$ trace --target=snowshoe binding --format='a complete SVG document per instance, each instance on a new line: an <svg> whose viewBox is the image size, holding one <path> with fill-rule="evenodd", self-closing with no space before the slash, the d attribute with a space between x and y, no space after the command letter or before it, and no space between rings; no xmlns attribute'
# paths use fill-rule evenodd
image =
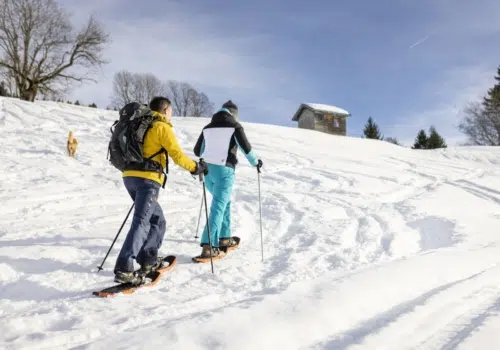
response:
<svg viewBox="0 0 500 350"><path fill-rule="evenodd" d="M202 253L198 256L192 258L192 261L198 263L205 263L210 262L211 258L214 260L218 260L223 258L231 251L236 249L239 245L240 241L240 237L233 237L225 239L221 239L219 248L212 248L212 255L210 255L210 244L203 245L202 249Z"/></svg>
<svg viewBox="0 0 500 350"><path fill-rule="evenodd" d="M176 256L171 255L160 259L156 264L147 267L143 267L136 271L128 273L118 273L114 280L120 284L109 287L99 291L94 291L92 294L99 297L108 297L117 294L132 294L138 289L144 287L150 287L155 285L165 273L173 269L177 261ZM118 281L124 281L123 283Z"/></svg>

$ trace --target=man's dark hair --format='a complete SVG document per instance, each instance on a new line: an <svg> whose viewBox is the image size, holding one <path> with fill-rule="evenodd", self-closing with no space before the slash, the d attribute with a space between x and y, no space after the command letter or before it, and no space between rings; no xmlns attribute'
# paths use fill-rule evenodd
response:
<svg viewBox="0 0 500 350"><path fill-rule="evenodd" d="M151 100L149 104L149 108L153 111L159 112L163 110L166 106L171 105L171 101L166 97L160 96L156 96Z"/></svg>

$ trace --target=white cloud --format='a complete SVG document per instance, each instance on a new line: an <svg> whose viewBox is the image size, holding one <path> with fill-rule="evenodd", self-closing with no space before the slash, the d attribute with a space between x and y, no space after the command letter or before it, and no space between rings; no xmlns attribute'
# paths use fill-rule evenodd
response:
<svg viewBox="0 0 500 350"><path fill-rule="evenodd" d="M276 58L279 44L262 35L244 36L237 32L220 33L220 22L224 17L200 14L187 7L186 2L154 1L159 10L155 13L156 20L147 19L144 13L138 13L135 18L123 10L124 0L60 0L64 7L70 7L80 23L87 18L91 11L95 11L111 32L113 43L105 53L112 62L104 68L98 85L90 84L74 90L71 99L80 99L87 103L95 102L100 106L108 105L112 89L111 82L115 72L122 69L141 72L151 72L163 79L175 79L191 82L207 93L217 105L230 98L241 106L243 119L261 122L269 122L291 125L290 118L301 101L289 98L306 98L313 91L320 92L320 87L314 85L314 69L320 71L322 67L300 70L287 69L286 57ZM420 108L403 110L389 125L381 125L385 135L396 137L407 144L411 144L419 128L427 129L432 123L451 145L464 139L457 129L459 111L468 102L483 94L493 83L499 49L484 47L480 53L470 50L476 39L499 31L500 25L495 16L500 12L500 2L496 0L427 0L420 5L432 12L432 18L421 22L411 35L421 39L418 46L404 58L380 47L385 59L376 64L382 71L384 65L399 66L411 66L410 77L418 76L418 83L423 82L427 85L425 96L417 96ZM346 11L337 13L338 22L333 20L333 25L343 28L347 39L356 33L377 30L379 22L367 21L359 28L359 19L366 15ZM317 28L319 24L333 26L328 14L311 17L285 15L290 24L305 29ZM438 76L422 76L418 70L436 66L451 67ZM399 33L395 30L400 40L409 46L408 38L410 29L406 28ZM351 60L359 59L363 65L370 62L363 54L353 53ZM126 18L119 16L123 11ZM154 8L148 3L148 10ZM413 86L418 91L421 86ZM425 45L419 45L426 39Z"/></svg>
<svg viewBox="0 0 500 350"><path fill-rule="evenodd" d="M428 130L431 125L434 125L439 133L444 137L449 145L458 145L462 143L466 140L465 136L459 132L458 127L463 109L469 102L480 100L486 93L488 89L492 87L495 82L493 78L496 72L496 66L490 66L483 65L477 66L457 67L451 68L445 72L441 81L439 84L431 85L427 86L428 95L439 95L439 101L429 107L423 106L420 110L409 111L403 116L397 119L396 124L387 126L388 131L387 136L397 136L404 145L412 145L419 129Z"/></svg>
<svg viewBox="0 0 500 350"><path fill-rule="evenodd" d="M73 90L72 99L81 99L86 103L95 102L100 106L108 105L112 91L112 81L114 73L123 69L135 72L150 72L165 80L179 80L192 83L210 96L220 97L221 101L229 98L233 95L240 95L248 94L260 97L289 83L288 75L278 67L268 66L269 58L273 53L273 46L267 37L260 35L245 36L227 32L224 36L217 34L217 19L194 13L188 13L189 9L172 6L158 3L165 13L160 19L145 18L144 13L134 18L129 15L123 20L117 13L121 10L118 1L100 1L92 0L88 2L61 2L64 6L72 9L78 23L88 17L91 11L98 13L97 17L104 23L112 38L112 44L106 51L106 56L111 62L103 68L98 84L88 84ZM114 12L113 16L105 15Z"/></svg>
<svg viewBox="0 0 500 350"><path fill-rule="evenodd" d="M459 145L466 141L466 137L458 129L464 107L470 102L480 100L495 83L493 78L500 63L499 58L500 48L497 44L500 25L498 18L500 11L500 1L496 0L430 0L421 4L432 11L432 19L422 25L425 30L422 36L429 34L428 41L411 56L417 70L420 64L425 70L430 67L431 71L436 72L443 66L442 73L418 77L425 85L415 87L416 91L424 91L422 95L417 95L418 101L422 101L419 108L405 111L395 119L393 124L384 126L387 136L395 136L406 145L412 145L419 129L427 129L433 124L450 145Z"/></svg>

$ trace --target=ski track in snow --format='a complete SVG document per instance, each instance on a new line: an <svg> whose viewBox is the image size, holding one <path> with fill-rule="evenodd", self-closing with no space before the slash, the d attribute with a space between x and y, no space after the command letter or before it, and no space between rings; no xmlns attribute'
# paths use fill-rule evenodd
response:
<svg viewBox="0 0 500 350"><path fill-rule="evenodd" d="M265 164L261 178L263 218L264 262L261 258L257 175L240 153L232 202L233 234L242 238L242 245L226 259L214 263L215 274L211 275L210 264L192 264L190 259L201 249L195 236L202 191L200 183L170 161L170 177L159 199L167 219L167 233L160 253L177 255L179 264L153 288L143 289L132 295L102 299L91 296L91 292L112 284L114 261L128 229L130 217L101 271L96 272L132 203L125 190L120 175L106 160L109 128L116 118L116 112L49 102L26 103L15 99L0 98L0 126L6 131L0 140L2 172L0 183L0 347L10 349L55 349L150 348L155 345L170 349L267 349L282 348L303 349L463 349L500 347L500 291L500 250L498 232L500 225L500 149L485 147L465 147L431 151L411 150L380 141L334 136L292 128L244 123L249 140ZM175 129L181 146L191 156L196 137L208 119L174 118ZM70 129L79 142L76 159L66 157L65 143ZM202 215L199 236L205 222Z"/></svg>

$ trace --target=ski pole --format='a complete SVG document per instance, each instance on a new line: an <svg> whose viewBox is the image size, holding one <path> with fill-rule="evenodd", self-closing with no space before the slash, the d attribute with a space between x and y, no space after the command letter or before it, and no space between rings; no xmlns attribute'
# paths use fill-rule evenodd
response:
<svg viewBox="0 0 500 350"><path fill-rule="evenodd" d="M199 227L200 223L201 215L203 204L203 196L201 199L200 208L199 212L198 221L197 225L195 238L198 238Z"/></svg>
<svg viewBox="0 0 500 350"><path fill-rule="evenodd" d="M102 267L110 252L119 235L133 208L135 204L135 202L134 202L131 207L119 230L112 243L103 261L100 266L96 267L98 268L98 271L96 272L100 272L101 269L102 271Z"/></svg>
<svg viewBox="0 0 500 350"><path fill-rule="evenodd" d="M258 184L259 202L259 206L260 220L260 224L261 242L261 247L262 261L264 261L263 248L263 242L262 223L262 217L261 198L260 179L260 175L261 171L259 165L257 168L258 180Z"/></svg>
<svg viewBox="0 0 500 350"><path fill-rule="evenodd" d="M213 248L212 247L211 236L210 231L210 227L208 213L208 209L206 195L206 188L205 184L204 175L203 173L200 173L199 178L203 185L203 195L205 206L205 210L207 225L208 238L210 250L210 254L211 266L212 273L214 273L213 261L212 252ZM204 161L200 158L200 162Z"/></svg>

